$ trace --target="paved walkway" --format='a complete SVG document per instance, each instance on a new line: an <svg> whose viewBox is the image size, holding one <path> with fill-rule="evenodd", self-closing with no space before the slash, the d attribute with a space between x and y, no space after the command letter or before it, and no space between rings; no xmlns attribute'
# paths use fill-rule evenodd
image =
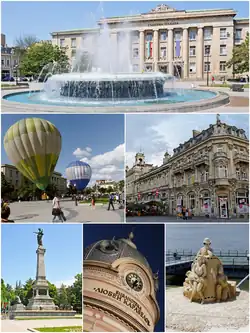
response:
<svg viewBox="0 0 250 333"><path fill-rule="evenodd" d="M46 319L42 320L2 320L1 323L1 331L4 332L27 332L29 327L30 328L34 328L32 329L43 327L50 327L71 326L81 326L82 324L82 320L80 319Z"/></svg>
<svg viewBox="0 0 250 333"><path fill-rule="evenodd" d="M188 220L178 219L176 217L172 216L135 216L133 217L129 216L127 217L126 218L126 222L163 222L184 223L198 223L202 222L202 223L206 222L208 223L213 222L230 223L234 222L241 223L249 223L249 219L238 219L234 218L230 219L222 219L201 217L192 217L194 218Z"/></svg>
<svg viewBox="0 0 250 333"><path fill-rule="evenodd" d="M75 206L74 201L61 201L61 206L65 216L67 220L66 223L73 222L124 222L124 209L118 209L118 205L115 205L116 211L107 211L108 205L101 206L97 206L93 210L90 206L82 205ZM10 220L14 220L15 223L32 222L51 222L53 217L52 214L52 206L51 202L38 201L34 202L15 202L10 204L11 213ZM59 223L58 218L55 223Z"/></svg>

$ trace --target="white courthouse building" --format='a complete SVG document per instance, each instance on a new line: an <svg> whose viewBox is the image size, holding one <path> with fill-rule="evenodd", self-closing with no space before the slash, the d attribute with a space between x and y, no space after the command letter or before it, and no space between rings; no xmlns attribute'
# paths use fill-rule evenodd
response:
<svg viewBox="0 0 250 333"><path fill-rule="evenodd" d="M165 154L162 165L155 167L151 164L145 164L145 157L143 153L136 153L135 162L132 168L126 168L126 197L127 203L146 203L150 201L159 201L164 204L168 215L175 215L177 210L182 207L191 208L196 216L203 216L208 215L220 218L239 217L247 217L249 210L249 141L246 136L245 131L221 122L218 115L216 124L212 124L201 132L193 131L193 135L187 142L181 143L178 147L173 150L173 155Z"/></svg>
<svg viewBox="0 0 250 333"><path fill-rule="evenodd" d="M177 10L166 5L159 5L147 13L137 15L105 18L98 22L99 28L93 29L77 29L75 30L52 32L52 43L67 48L67 53L70 59L75 57L77 48L80 46L81 40L90 35L98 36L105 22L109 26L111 38L118 43L121 38L124 34L128 34L130 42L128 47L132 66L134 72L151 71L160 71L172 74L183 79L188 79L203 80L208 73L218 79L223 77L227 78L232 77L232 68L228 69L225 64L232 56L233 46L238 45L244 41L249 30L249 18L235 18L237 12L233 9L187 10ZM120 52L125 52L122 48Z"/></svg>

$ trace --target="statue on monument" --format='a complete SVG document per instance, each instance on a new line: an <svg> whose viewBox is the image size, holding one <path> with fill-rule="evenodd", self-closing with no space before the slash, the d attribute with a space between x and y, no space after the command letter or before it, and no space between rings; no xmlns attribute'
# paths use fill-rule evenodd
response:
<svg viewBox="0 0 250 333"><path fill-rule="evenodd" d="M38 227L38 232L34 232L36 235L37 233L37 240L38 246L43 246L42 240L43 234L44 236L43 229L39 228Z"/></svg>
<svg viewBox="0 0 250 333"><path fill-rule="evenodd" d="M228 281L227 277L224 273L223 265L219 258L214 254L210 246L211 242L209 238L205 238L203 242L204 246L198 252L191 266L191 271L186 272L186 277L183 286L183 293L191 302L196 301L202 304L206 302L223 301L227 301L235 298L236 294L236 281Z"/></svg>

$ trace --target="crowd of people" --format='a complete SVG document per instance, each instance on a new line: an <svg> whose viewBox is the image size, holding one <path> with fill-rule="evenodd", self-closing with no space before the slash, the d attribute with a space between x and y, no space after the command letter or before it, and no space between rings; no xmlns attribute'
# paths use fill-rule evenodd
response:
<svg viewBox="0 0 250 333"><path fill-rule="evenodd" d="M185 220L192 219L193 215L194 217L194 212L192 208L188 208L184 206L179 206L176 208L177 218L177 219L181 219Z"/></svg>

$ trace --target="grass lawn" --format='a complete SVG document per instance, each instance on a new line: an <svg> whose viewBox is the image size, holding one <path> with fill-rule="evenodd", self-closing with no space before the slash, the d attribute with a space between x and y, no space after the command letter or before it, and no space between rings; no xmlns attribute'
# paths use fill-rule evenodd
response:
<svg viewBox="0 0 250 333"><path fill-rule="evenodd" d="M67 326L63 327L49 327L39 328L35 328L35 330L42 332L82 332L82 326Z"/></svg>
<svg viewBox="0 0 250 333"><path fill-rule="evenodd" d="M107 198L103 198L101 199L97 199L96 198L95 203L108 203L109 201L109 199ZM79 201L79 203L87 203L91 204L91 200L81 200L83 201Z"/></svg>
<svg viewBox="0 0 250 333"><path fill-rule="evenodd" d="M61 316L57 316L55 317L15 317L15 320L44 320L61 319L80 319L83 317L81 316L77 316L73 317L75 316L67 317Z"/></svg>

